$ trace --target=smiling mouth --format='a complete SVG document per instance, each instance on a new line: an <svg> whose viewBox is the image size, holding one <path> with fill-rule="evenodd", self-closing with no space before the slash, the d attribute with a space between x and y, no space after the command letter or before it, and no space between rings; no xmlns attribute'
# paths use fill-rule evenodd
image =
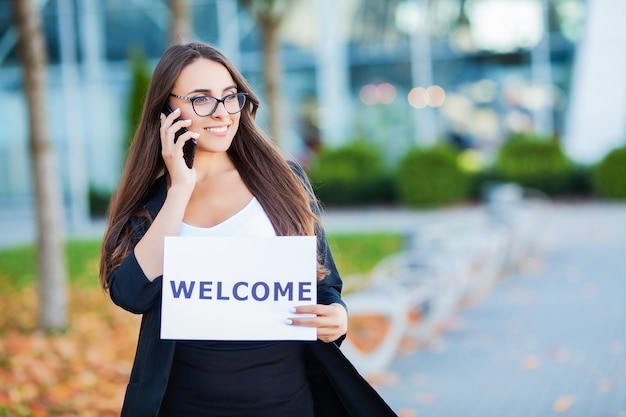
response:
<svg viewBox="0 0 626 417"><path fill-rule="evenodd" d="M223 126L219 127L205 128L209 133L224 133L228 130L228 126Z"/></svg>

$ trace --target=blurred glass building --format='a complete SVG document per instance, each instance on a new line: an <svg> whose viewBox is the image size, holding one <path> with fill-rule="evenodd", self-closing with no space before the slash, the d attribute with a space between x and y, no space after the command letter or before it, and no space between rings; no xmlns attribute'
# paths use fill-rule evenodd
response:
<svg viewBox="0 0 626 417"><path fill-rule="evenodd" d="M282 91L284 106L283 148L297 157L306 157L307 149L317 142L334 147L356 138L366 139L392 160L414 145L426 146L440 140L451 140L463 146L473 146L489 156L511 132L525 131L567 138L567 132L582 130L567 118L571 108L588 115L585 106L573 106L572 96L589 105L593 102L594 87L585 86L586 77L597 77L598 67L577 73L576 56L589 49L589 25L596 10L614 10L607 15L620 16L626 7L610 0L381 0L289 0L292 4L282 31L281 57L284 68ZM88 216L87 189L114 189L123 163L130 84L129 53L140 49L153 65L169 43L170 15L166 0L41 0L35 2L41 11L49 57L49 126L63 181L66 205L75 226ZM0 209L17 206L21 212L31 210L32 188L28 152L27 116L8 0L0 0L0 125ZM253 18L233 0L189 0L191 38L215 44L238 65L263 100L261 36ZM585 147L572 146L576 158L590 153ZM258 115L263 126L267 117L263 106ZM598 146L592 157L600 157L605 148ZM621 136L603 142L623 140Z"/></svg>

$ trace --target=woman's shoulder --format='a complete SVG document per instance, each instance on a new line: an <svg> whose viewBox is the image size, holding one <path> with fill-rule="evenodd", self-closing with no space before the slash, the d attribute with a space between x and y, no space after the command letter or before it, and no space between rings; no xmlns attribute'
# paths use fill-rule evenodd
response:
<svg viewBox="0 0 626 417"><path fill-rule="evenodd" d="M307 189L311 188L310 186L308 177L305 170L304 169L301 164L296 161L292 159L288 159L286 162L291 169L293 173L297 176Z"/></svg>
<svg viewBox="0 0 626 417"><path fill-rule="evenodd" d="M288 165L295 174L302 178L306 177L306 175L303 167L295 160L291 159L287 159L286 161Z"/></svg>

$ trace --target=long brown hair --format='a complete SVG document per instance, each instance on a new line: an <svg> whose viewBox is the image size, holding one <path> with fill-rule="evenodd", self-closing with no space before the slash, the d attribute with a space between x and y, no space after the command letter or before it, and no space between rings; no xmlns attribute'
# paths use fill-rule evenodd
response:
<svg viewBox="0 0 626 417"><path fill-rule="evenodd" d="M106 290L109 285L108 276L128 255L137 239L129 225L129 220L134 217L153 220L142 206L152 184L167 171L161 153L159 117L179 75L184 68L197 59L204 58L224 65L236 83L238 91L248 93L246 105L241 113L239 128L227 153L233 162L246 185L264 208L277 234L284 236L314 235L319 225L319 219L311 209L312 195L296 175L280 152L255 123L259 101L246 80L233 64L213 46L195 42L182 45L173 45L165 51L154 71L147 93L139 125L132 142L124 171L118 188L109 207L108 226L104 236L101 252L100 281L102 288ZM318 264L318 279L322 278L328 271Z"/></svg>

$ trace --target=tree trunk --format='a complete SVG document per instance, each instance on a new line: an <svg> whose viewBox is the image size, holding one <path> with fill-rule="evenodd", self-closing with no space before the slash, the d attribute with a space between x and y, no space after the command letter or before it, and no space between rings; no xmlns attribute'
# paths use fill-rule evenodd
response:
<svg viewBox="0 0 626 417"><path fill-rule="evenodd" d="M189 18L189 9L187 0L170 0L171 18L171 32L170 36L172 43L183 43L188 41L191 33L191 22Z"/></svg>
<svg viewBox="0 0 626 417"><path fill-rule="evenodd" d="M269 130L275 142L279 145L282 143L282 123L283 115L281 91L281 80L283 73L280 55L279 25L271 20L266 22L261 22L261 26L263 34L263 40L264 64L263 76L266 89L266 98L269 110Z"/></svg>
<svg viewBox="0 0 626 417"><path fill-rule="evenodd" d="M291 0L239 0L240 4L254 16L260 29L263 44L264 62L263 76L265 84L265 92L269 115L269 132L278 145L282 144L283 113L282 102L282 85L283 71L280 53L280 40L279 35L281 25L295 1Z"/></svg>
<svg viewBox="0 0 626 417"><path fill-rule="evenodd" d="M60 181L47 129L46 88L46 57L45 46L38 14L30 0L11 0L13 19L18 35L18 51L23 69L23 84L27 99L30 137L29 141L31 161L34 172L34 182L38 232L37 243L39 290L39 326L45 330L60 330L67 327L67 304L66 269L63 236L63 214Z"/></svg>

